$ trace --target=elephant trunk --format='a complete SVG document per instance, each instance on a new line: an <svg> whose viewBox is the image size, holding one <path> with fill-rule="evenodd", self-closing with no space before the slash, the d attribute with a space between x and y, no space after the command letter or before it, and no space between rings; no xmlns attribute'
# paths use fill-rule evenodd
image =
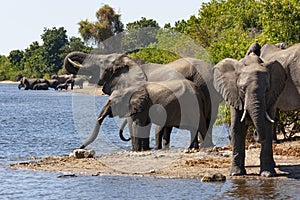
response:
<svg viewBox="0 0 300 200"><path fill-rule="evenodd" d="M126 142L131 140L130 136L129 138L125 138L123 135L123 131L127 123L127 119L125 119L121 125L119 132L120 139L123 141L127 141Z"/></svg>
<svg viewBox="0 0 300 200"><path fill-rule="evenodd" d="M261 143L265 141L266 137L266 132L265 127L266 123L268 123L266 116L266 110L265 101L260 99L265 95L254 94L250 99L246 94L246 100L247 110L252 120L256 130L254 133L254 136L255 140Z"/></svg>
<svg viewBox="0 0 300 200"><path fill-rule="evenodd" d="M82 52L72 52L65 57L64 62L64 66L67 71L72 74L77 74L79 70L82 66L82 64L84 60L87 56L88 55Z"/></svg>
<svg viewBox="0 0 300 200"><path fill-rule="evenodd" d="M83 144L80 148L81 149L83 149L90 144L97 138L100 128L101 125L106 116L111 115L112 115L110 104L110 101L108 100L101 111L95 124L93 132L90 136Z"/></svg>

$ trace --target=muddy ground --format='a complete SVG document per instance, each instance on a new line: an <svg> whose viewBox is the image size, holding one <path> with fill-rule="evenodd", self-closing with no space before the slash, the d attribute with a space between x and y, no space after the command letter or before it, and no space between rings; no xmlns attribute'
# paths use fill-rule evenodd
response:
<svg viewBox="0 0 300 200"><path fill-rule="evenodd" d="M231 159L231 148L230 147L219 147L211 149L203 149L198 152L188 153L184 149L154 150L142 152L137 152L125 151L100 155L94 158L87 158L77 159L68 155L58 156L47 156L40 159L34 160L27 162L17 163L10 166L14 169L21 169L54 172L67 176L88 175L129 175L152 176L170 178L201 178L204 176L219 173L224 174L227 178L237 178L229 176L229 170ZM300 140L273 144L274 153L274 157L276 164L276 171L279 175L274 179L300 179ZM249 146L246 152L246 165L247 175L238 178L252 178L256 179L261 178L259 175L259 161L260 145L255 144Z"/></svg>

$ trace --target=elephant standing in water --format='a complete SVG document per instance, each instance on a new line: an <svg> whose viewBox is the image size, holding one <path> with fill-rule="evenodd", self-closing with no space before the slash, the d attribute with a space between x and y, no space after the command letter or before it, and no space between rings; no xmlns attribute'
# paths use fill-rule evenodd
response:
<svg viewBox="0 0 300 200"><path fill-rule="evenodd" d="M213 76L212 71L212 67L210 64L200 60L191 58L186 58L180 59L165 65L150 63L146 63L140 60L129 58L128 56L120 54L98 55L88 55L74 51L65 58L65 67L68 72L76 74L79 73L91 76L92 80L100 85L103 85L103 92L110 95L114 90L131 86L136 84L136 82L145 81L157 82L162 81L178 79L187 79L192 81L196 84L197 88L206 94L206 98L211 102L212 118L208 124L208 133L203 143L204 148L205 147L213 146L212 139L212 126L216 118L218 105L220 101L219 95L215 90L212 83ZM166 130L159 127L160 131L157 138L161 138L162 132ZM168 139L171 129L168 129L167 137ZM157 147L161 147L161 143L159 140Z"/></svg>
<svg viewBox="0 0 300 200"><path fill-rule="evenodd" d="M256 54L252 53L240 61L228 58L221 61L214 67L214 84L216 89L223 97L226 102L230 105L231 117L231 127L233 151L232 162L230 172L231 175L242 175L246 174L245 163L245 142L248 125L252 121L256 130L254 135L257 141L261 143L260 164L260 174L267 177L276 175L275 168L274 170L275 164L273 157L272 144L272 133L273 127L276 103L286 84L287 77L284 69L278 61L273 61L264 63Z"/></svg>
<svg viewBox="0 0 300 200"><path fill-rule="evenodd" d="M33 89L34 85L38 84L39 83L39 79L35 78L30 78L22 77L18 86L18 89L21 89L23 86L25 91L26 90Z"/></svg>
<svg viewBox="0 0 300 200"><path fill-rule="evenodd" d="M193 82L185 79L180 80L173 80L161 82L144 82L140 85L114 90L101 112L100 114L93 133L81 148L84 148L96 139L100 126L106 116L115 117L113 116L128 117L132 120L132 131L131 135L133 144L133 151L149 150L149 138L151 123L157 124L162 127L177 127L177 128L190 130L191 134L191 142L189 148L198 148L198 143L197 132L199 132L204 139L207 129L207 124L210 120L211 111L206 98L205 94L198 90ZM138 140L135 138L141 138Z"/></svg>

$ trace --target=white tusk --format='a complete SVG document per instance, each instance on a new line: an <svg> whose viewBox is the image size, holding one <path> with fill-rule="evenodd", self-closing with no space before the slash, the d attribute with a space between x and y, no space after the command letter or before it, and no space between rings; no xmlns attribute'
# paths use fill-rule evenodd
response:
<svg viewBox="0 0 300 200"><path fill-rule="evenodd" d="M271 123L275 123L275 121L271 118L267 112L265 112L266 117Z"/></svg>
<svg viewBox="0 0 300 200"><path fill-rule="evenodd" d="M74 66L79 68L82 67L82 64L77 63L73 61L69 58L68 57L68 61Z"/></svg>
<svg viewBox="0 0 300 200"><path fill-rule="evenodd" d="M243 122L246 116L246 114L247 112L245 108L241 119L240 122Z"/></svg>

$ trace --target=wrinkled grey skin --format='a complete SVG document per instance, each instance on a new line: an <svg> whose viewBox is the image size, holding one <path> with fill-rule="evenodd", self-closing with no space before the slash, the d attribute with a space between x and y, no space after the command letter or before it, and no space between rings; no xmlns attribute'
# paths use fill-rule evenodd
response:
<svg viewBox="0 0 300 200"><path fill-rule="evenodd" d="M49 88L48 89L48 84L46 83L38 83L34 85L33 90L48 90Z"/></svg>
<svg viewBox="0 0 300 200"><path fill-rule="evenodd" d="M100 85L103 85L103 92L110 95L114 90L131 86L137 82L146 81L156 82L177 79L188 79L196 83L197 87L201 90L205 92L207 98L214 96L219 96L212 85L212 67L207 63L198 59L188 58L180 59L171 63L164 65L148 63L135 59L129 58L128 56L120 54L98 55L89 55L78 52L74 52L65 57L65 68L70 73L78 73L90 76L92 80ZM218 103L220 102L220 97L216 98L213 98L212 107L212 118L208 132L207 136L203 144L204 147L213 146L211 135L212 125L216 119ZM157 138L161 138L162 133L166 130L159 128L157 129L162 131L157 133ZM82 66L74 65L72 62L82 63ZM157 146L161 147L160 140ZM170 134L171 129L170 128L167 134Z"/></svg>
<svg viewBox="0 0 300 200"><path fill-rule="evenodd" d="M272 45L264 45L261 50L261 58L265 61L272 61L276 60L281 63L287 75L287 79L283 91L279 97L276 107L283 111L300 110L300 44L296 44L286 49L278 49L280 48L275 49Z"/></svg>
<svg viewBox="0 0 300 200"><path fill-rule="evenodd" d="M251 120L256 130L255 133L255 139L261 143L260 164L260 175L268 177L276 175L274 168L275 164L273 157L272 146L272 137L273 123L272 119L275 115L275 106L279 96L285 87L286 77L285 72L281 64L276 61L265 63L256 55L252 53L240 61L228 58L221 61L214 67L214 84L216 89L230 106L231 116L231 127L233 152L230 173L232 175L242 175L246 174L245 165L245 140L248 126Z"/></svg>
<svg viewBox="0 0 300 200"><path fill-rule="evenodd" d="M39 83L39 79L34 78L30 78L22 77L21 81L20 79L20 84L18 85L18 89L21 89L23 86L24 90L26 90L33 89L34 85Z"/></svg>
<svg viewBox="0 0 300 200"><path fill-rule="evenodd" d="M198 143L197 132L201 133L202 138L204 138L208 127L207 122L210 117L210 109L207 104L205 95L198 90L193 82L185 79L180 80L173 80L161 82L146 82L138 86L133 86L117 90L114 90L100 114L98 119L99 123L96 124L95 129L96 130L84 144L82 148L93 142L96 137L97 132L101 123L106 116L130 117L132 121L132 129L133 129L131 137L133 142L133 151L149 150L149 138L151 123L167 127L177 127L177 128L190 130L191 134L191 143L189 148L197 148ZM135 140L135 138L142 138L142 140Z"/></svg>
<svg viewBox="0 0 300 200"><path fill-rule="evenodd" d="M276 104L277 110L287 111L296 110L300 111L300 45L298 44L290 47L285 43L279 43L274 45L272 44L267 44L262 47L260 52L262 60L267 61L271 61L278 60L282 65L285 70L287 76L287 80L284 88ZM275 127L273 133L273 141L277 142L277 137Z"/></svg>

